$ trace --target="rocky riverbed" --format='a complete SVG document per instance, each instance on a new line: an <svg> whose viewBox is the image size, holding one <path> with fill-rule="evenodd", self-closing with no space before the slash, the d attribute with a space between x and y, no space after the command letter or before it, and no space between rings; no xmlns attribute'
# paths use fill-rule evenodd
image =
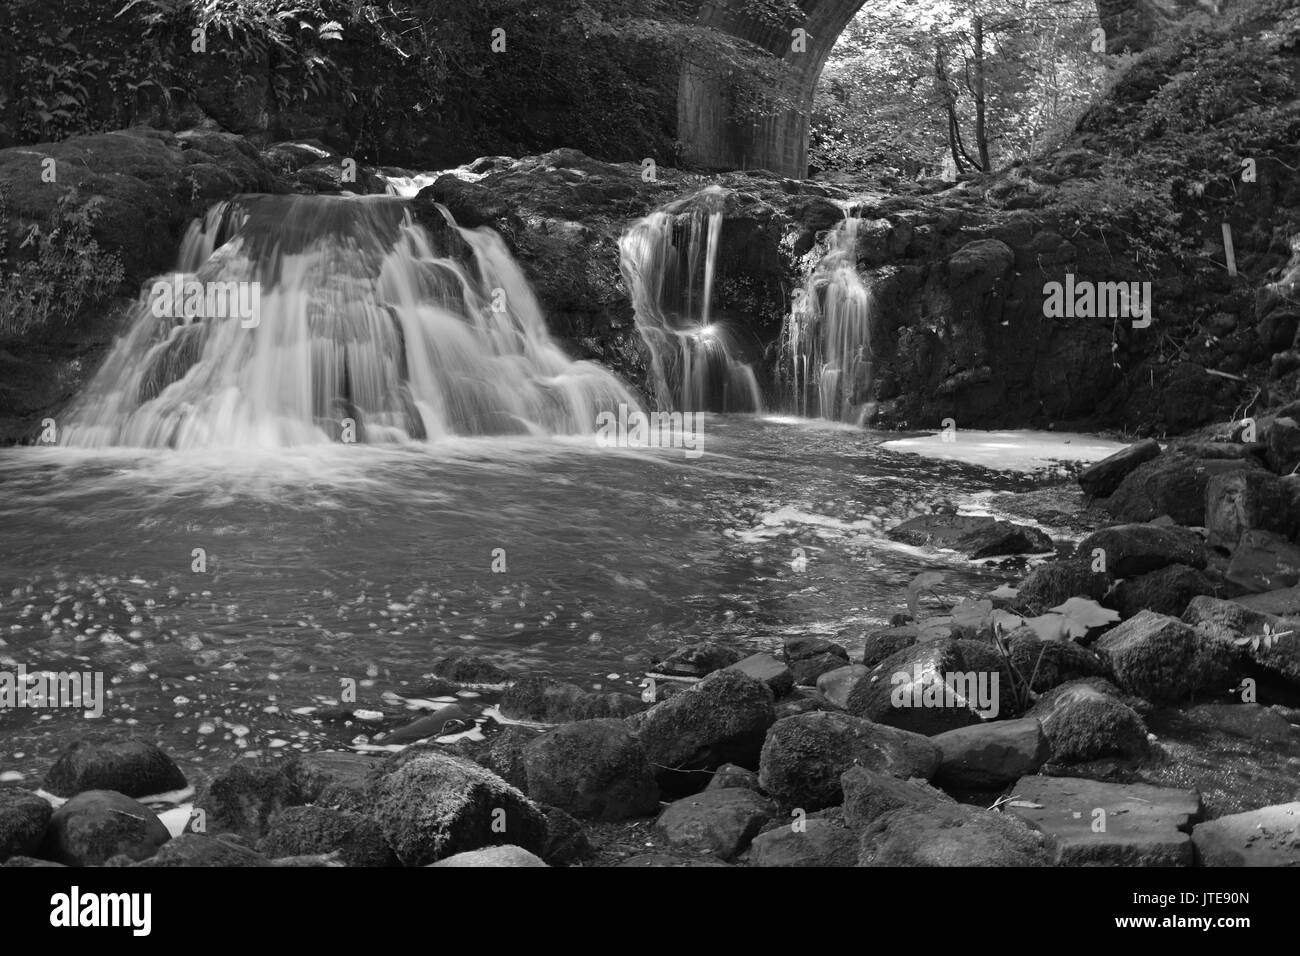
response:
<svg viewBox="0 0 1300 956"><path fill-rule="evenodd" d="M891 625L790 636L777 653L752 653L721 640L686 645L657 661L636 694L594 690L496 667L478 657L443 658L427 695L444 700L412 723L347 703L315 717L368 730L366 747L186 766L128 730L71 741L36 789L13 779L0 786L0 855L8 866L484 866L1297 865L1300 861L1300 638L1300 485L1292 473L1300 453L1300 424L1284 414L1219 428L1175 445L1140 442L1081 471L1076 484L999 497L1000 513L1030 517L1067 509L1084 535L1072 552L1056 548L1034 525L936 510L904 521L889 534L912 545L984 556L1049 551L1017 586L953 598L937 573L919 575Z"/></svg>

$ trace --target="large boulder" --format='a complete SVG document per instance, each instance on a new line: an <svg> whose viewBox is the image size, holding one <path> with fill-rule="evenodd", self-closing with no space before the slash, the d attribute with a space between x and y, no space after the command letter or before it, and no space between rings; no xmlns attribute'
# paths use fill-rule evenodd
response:
<svg viewBox="0 0 1300 956"><path fill-rule="evenodd" d="M1079 680L1059 686L1035 702L1027 715L1038 719L1051 748L1051 760L1055 763L1085 762L1111 756L1137 759L1146 756L1149 751L1147 728L1140 715L1115 695L1107 692L1104 682Z"/></svg>
<svg viewBox="0 0 1300 956"><path fill-rule="evenodd" d="M1094 569L1090 550L1081 557L1046 562L1034 568L1019 585L1016 602L1032 615L1040 614L1063 603L1072 597L1086 597L1100 602L1115 580L1109 570L1101 571Z"/></svg>
<svg viewBox="0 0 1300 956"><path fill-rule="evenodd" d="M1106 507L1115 518L1124 522L1145 522L1167 515L1179 524L1199 527L1205 524L1206 489L1211 478L1221 474L1251 470L1263 471L1262 465L1253 459L1198 459L1175 454L1164 454L1139 466L1126 476L1106 502Z"/></svg>
<svg viewBox="0 0 1300 956"><path fill-rule="evenodd" d="M1001 660L991 648L978 642L945 640L923 642L906 648L883 661L853 687L846 708L850 714L920 734L935 734L978 722L982 716L996 717L1010 700L1012 681Z"/></svg>
<svg viewBox="0 0 1300 956"><path fill-rule="evenodd" d="M759 653L745 658L726 668L755 678L764 682L772 692L775 698L780 698L787 694L794 685L794 678L791 668L771 654Z"/></svg>
<svg viewBox="0 0 1300 956"><path fill-rule="evenodd" d="M1144 611L1110 630L1097 641L1096 650L1107 662L1120 688L1158 704L1174 703L1203 688L1230 686L1235 649L1230 643L1202 635L1178 619L1148 611Z"/></svg>
<svg viewBox="0 0 1300 956"><path fill-rule="evenodd" d="M856 865L858 853L858 836L854 831L834 821L814 818L803 821L801 826L783 825L759 834L752 842L749 860L751 867L850 867Z"/></svg>
<svg viewBox="0 0 1300 956"><path fill-rule="evenodd" d="M201 788L195 801L195 808L203 812L206 832L215 833L226 832L237 833L255 842L265 834L272 816L285 808L310 803L316 794L319 782L299 758L259 762L239 761L216 775Z"/></svg>
<svg viewBox="0 0 1300 956"><path fill-rule="evenodd" d="M374 787L374 814L390 847L404 866L421 866L461 852L498 844L514 844L534 852L541 852L546 842L546 820L544 814L524 795L487 770L466 759L426 751L383 778Z"/></svg>
<svg viewBox="0 0 1300 956"><path fill-rule="evenodd" d="M655 824L655 832L671 847L678 850L710 853L729 861L746 848L762 827L775 813L774 805L757 793L745 788L710 789L681 799L667 806Z"/></svg>
<svg viewBox="0 0 1300 956"><path fill-rule="evenodd" d="M772 691L762 681L735 671L723 670L628 720L628 725L639 738L663 792L672 797L696 792L708 785L711 772L726 762L752 768L757 765L765 734L775 720Z"/></svg>
<svg viewBox="0 0 1300 956"><path fill-rule="evenodd" d="M859 866L1025 867L1049 866L1052 861L1052 842L1042 833L1009 815L954 803L940 804L924 809L905 807L889 811L868 824L861 832Z"/></svg>
<svg viewBox="0 0 1300 956"><path fill-rule="evenodd" d="M811 811L839 804L843 798L841 775L852 767L861 766L904 779L918 777L928 780L933 777L939 764L940 752L932 742L923 736L837 712L816 712L785 718L773 726L762 749L759 777L761 787L782 805Z"/></svg>
<svg viewBox="0 0 1300 956"><path fill-rule="evenodd" d="M1157 440L1148 438L1128 446L1100 461L1090 464L1079 473L1077 480L1086 495L1093 498L1104 498L1112 494L1126 476L1140 465L1160 455L1161 449Z"/></svg>
<svg viewBox="0 0 1300 956"><path fill-rule="evenodd" d="M369 867L395 866L397 861L377 823L368 816L350 811L311 806L285 808L270 820L268 835L258 845L261 852L272 858L337 853L340 860L348 866Z"/></svg>
<svg viewBox="0 0 1300 956"><path fill-rule="evenodd" d="M171 838L168 830L151 810L125 795L111 791L94 790L82 792L64 804L51 816L40 855L69 866L97 866L120 854L135 860L147 859Z"/></svg>
<svg viewBox="0 0 1300 956"><path fill-rule="evenodd" d="M1102 529L1084 538L1076 548L1079 559L1094 560L1094 552L1100 549L1108 572L1119 578L1132 578L1175 564L1185 565L1198 569L1205 569L1208 559L1203 542L1197 533L1185 529L1143 524L1123 524Z"/></svg>
<svg viewBox="0 0 1300 956"><path fill-rule="evenodd" d="M39 848L53 809L46 800L36 794L12 788L2 788L0 792L0 864L13 856L30 856Z"/></svg>
<svg viewBox="0 0 1300 956"><path fill-rule="evenodd" d="M525 749L523 758L528 794L534 800L562 809L578 818L611 821L654 814L659 808L658 786L641 743L620 720L600 719L572 723L558 727L533 740Z"/></svg>
<svg viewBox="0 0 1300 956"><path fill-rule="evenodd" d="M1061 684L1081 678L1106 676L1106 667L1094 652L1072 641L1043 640L1029 627L1022 625L1005 637L1011 665L1024 679L1034 693L1041 694Z"/></svg>
<svg viewBox="0 0 1300 956"><path fill-rule="evenodd" d="M855 765L844 772L841 778L843 793L843 814L846 825L859 830L891 810L902 808L926 810L942 804L954 803L953 798L919 778L903 780L896 776Z"/></svg>
<svg viewBox="0 0 1300 956"><path fill-rule="evenodd" d="M1300 548L1279 534L1260 530L1245 530L1237 542L1225 575L1226 579L1244 589L1254 592L1266 592L1294 586L1300 583Z"/></svg>
<svg viewBox="0 0 1300 956"><path fill-rule="evenodd" d="M993 789L1002 787L1025 775L1037 772L1051 755L1051 749L1040 722L1034 717L1013 720L992 721L939 734L929 739L940 749L941 755L936 781L945 786L968 789Z"/></svg>
<svg viewBox="0 0 1300 956"><path fill-rule="evenodd" d="M660 673L672 676L689 677L703 677L715 671L736 663L745 658L745 653L737 648L711 642L699 642L680 647L655 663L655 670Z"/></svg>
<svg viewBox="0 0 1300 956"><path fill-rule="evenodd" d="M1236 601L1225 601L1210 597L1197 597L1190 603L1182 620L1194 628L1207 644L1230 646L1255 665L1294 685L1300 685L1300 617L1282 617L1251 609Z"/></svg>
<svg viewBox="0 0 1300 956"><path fill-rule="evenodd" d="M872 667L899 651L916 643L921 630L914 624L872 630L865 638L861 663L867 667Z"/></svg>
<svg viewBox="0 0 1300 956"><path fill-rule="evenodd" d="M156 744L140 739L113 740L102 735L92 735L74 741L61 755L47 773L42 786L44 790L56 796L67 798L88 790L111 790L133 798L162 795L187 789L187 782L179 767Z"/></svg>
<svg viewBox="0 0 1300 956"><path fill-rule="evenodd" d="M1205 522L1210 546L1233 550L1244 533L1253 530L1274 532L1286 539L1294 539L1300 529L1300 519L1292 489L1294 484L1266 471L1252 469L1230 472L1213 476L1206 486Z"/></svg>
<svg viewBox="0 0 1300 956"><path fill-rule="evenodd" d="M834 669L818 676L816 687L819 694L833 706L844 709L855 686L870 673L871 668L863 665L853 664Z"/></svg>
<svg viewBox="0 0 1300 956"><path fill-rule="evenodd" d="M1215 593L1215 584L1201 571L1184 565L1170 565L1154 571L1121 581L1103 603L1117 611L1125 619L1132 617L1144 610L1175 616L1181 615L1193 597Z"/></svg>

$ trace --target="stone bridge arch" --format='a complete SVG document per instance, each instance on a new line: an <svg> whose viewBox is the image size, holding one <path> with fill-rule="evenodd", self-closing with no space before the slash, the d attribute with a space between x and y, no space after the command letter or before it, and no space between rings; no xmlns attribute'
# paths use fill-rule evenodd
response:
<svg viewBox="0 0 1300 956"><path fill-rule="evenodd" d="M785 176L802 179L807 173L809 122L815 88L829 54L842 31L869 0L799 0L807 20L782 29L760 23L742 12L744 0L703 0L698 15L698 23L751 41L786 61L793 73L797 108L742 124L733 120L735 94L728 83L702 65L687 63L681 73L678 98L678 135L685 163L710 169L765 168ZM1141 49L1173 14L1213 4L1217 13L1222 0L1096 0L1101 24L1106 31L1109 49ZM807 31L806 50L793 52L790 32L796 24Z"/></svg>

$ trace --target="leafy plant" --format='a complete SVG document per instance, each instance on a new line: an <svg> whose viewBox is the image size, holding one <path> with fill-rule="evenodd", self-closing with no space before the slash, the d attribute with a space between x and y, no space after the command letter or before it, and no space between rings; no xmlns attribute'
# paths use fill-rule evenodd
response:
<svg viewBox="0 0 1300 956"><path fill-rule="evenodd" d="M1273 628L1271 624L1265 623L1261 634L1243 636L1235 639L1234 643L1238 646L1249 646L1252 652L1258 652L1262 646L1266 650L1272 649L1281 638L1293 634L1292 630L1280 631Z"/></svg>
<svg viewBox="0 0 1300 956"><path fill-rule="evenodd" d="M103 251L91 233L98 211L98 199L83 203L74 189L62 195L47 224L31 224L11 255L8 249L9 216L7 187L0 186L0 339L15 338L71 322L87 303L92 303L113 292L124 279L123 265L117 254Z"/></svg>

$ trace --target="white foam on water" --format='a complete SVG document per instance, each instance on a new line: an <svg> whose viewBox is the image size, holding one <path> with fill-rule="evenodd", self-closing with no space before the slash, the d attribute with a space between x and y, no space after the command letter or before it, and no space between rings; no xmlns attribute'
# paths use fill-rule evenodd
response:
<svg viewBox="0 0 1300 956"><path fill-rule="evenodd" d="M1103 459L1129 446L1087 434L1028 431L984 431L958 428L949 433L937 432L927 435L883 442L881 447L931 458L959 461L1001 471L1033 472L1063 462L1095 462Z"/></svg>

